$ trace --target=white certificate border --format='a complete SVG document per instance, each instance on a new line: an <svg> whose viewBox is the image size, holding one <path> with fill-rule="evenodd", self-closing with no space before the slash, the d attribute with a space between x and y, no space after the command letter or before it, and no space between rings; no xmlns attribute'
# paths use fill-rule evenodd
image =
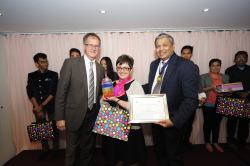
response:
<svg viewBox="0 0 250 166"><path fill-rule="evenodd" d="M130 101L129 109L130 107L129 112L129 123L152 123L157 122L161 120L165 120L163 119L147 119L133 120L133 116L134 108L133 110L134 99L137 98L163 98L162 100L164 105L165 119L169 119L169 113L167 103L167 99L166 94L146 94L144 95L129 95L129 103Z"/></svg>

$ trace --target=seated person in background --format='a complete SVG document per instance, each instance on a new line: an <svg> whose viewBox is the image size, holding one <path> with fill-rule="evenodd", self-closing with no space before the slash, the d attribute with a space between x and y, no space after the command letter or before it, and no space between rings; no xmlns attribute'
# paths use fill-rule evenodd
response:
<svg viewBox="0 0 250 166"><path fill-rule="evenodd" d="M248 53L245 51L238 51L235 55L235 60L234 58L235 65L232 66L226 69L225 74L229 75L229 82L233 83L236 82L242 82L244 90L237 92L233 93L232 97L239 98L248 99L250 102L250 66L246 64L248 60ZM228 143L237 143L241 146L245 146L246 145L246 141L248 137L249 133L249 120L248 118L240 117L234 117L230 116L232 117L228 117L227 124L227 131L228 135L227 140ZM236 131L237 123L239 121L238 125L237 136L237 141L234 137Z"/></svg>
<svg viewBox="0 0 250 166"><path fill-rule="evenodd" d="M71 48L69 52L70 58L74 58L81 57L81 53L79 49L75 48Z"/></svg>
<svg viewBox="0 0 250 166"><path fill-rule="evenodd" d="M127 142L109 137L103 135L103 149L106 162L106 165L115 166L119 161L126 165L145 165L146 155L146 148L142 128L140 124L133 124L132 123ZM133 58L127 55L121 55L116 62L116 67L118 74L118 80L114 82L114 91L115 97L112 97L104 99L111 104L119 107L128 111L129 107L128 96L134 94L144 94L141 84L137 81L132 78L131 75L133 70L133 66L134 62Z"/></svg>
<svg viewBox="0 0 250 166"><path fill-rule="evenodd" d="M201 80L202 91L206 92L207 99L203 106L202 105L204 120L203 129L206 149L210 152L213 152L213 145L216 150L220 152L224 152L223 148L218 144L218 140L219 134L220 124L222 117L222 116L216 113L216 99L218 95L218 93L216 87L218 85L229 82L229 80L228 76L220 73L221 65L221 60L219 59L211 59L209 63L209 73L208 73L201 75ZM212 133L212 141L211 143L210 139Z"/></svg>
<svg viewBox="0 0 250 166"><path fill-rule="evenodd" d="M118 77L117 73L113 70L113 65L111 59L108 57L102 57L100 61L100 63L103 67L105 70L105 77L107 77L111 79L113 81L114 81L119 78Z"/></svg>

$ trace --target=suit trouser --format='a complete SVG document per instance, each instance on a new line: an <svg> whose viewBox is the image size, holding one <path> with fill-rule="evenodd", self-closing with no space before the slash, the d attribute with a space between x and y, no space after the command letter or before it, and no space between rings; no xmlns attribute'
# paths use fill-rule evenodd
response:
<svg viewBox="0 0 250 166"><path fill-rule="evenodd" d="M237 121L238 123L238 127L237 138L240 144L241 143L246 143L247 137L248 139L249 129L249 122L250 120L248 118L238 117L228 117L227 124L227 130L228 136L227 141L230 141L234 139L235 132L237 127Z"/></svg>
<svg viewBox="0 0 250 166"><path fill-rule="evenodd" d="M76 131L71 131L66 129L66 147L65 162L65 166L92 166L94 162L93 160L95 149L95 145L96 139L95 141L96 135L92 131L98 112L97 108L93 107L92 111L88 109L83 122L80 128Z"/></svg>
<svg viewBox="0 0 250 166"><path fill-rule="evenodd" d="M182 157L183 149L183 142L184 132L174 127L168 128L164 128L158 125L153 124L152 127L152 132L155 149L158 162L158 165L163 166L182 166L183 164Z"/></svg>
<svg viewBox="0 0 250 166"><path fill-rule="evenodd" d="M192 132L193 126L193 122L195 117L196 111L195 111L190 118L189 117L187 124L186 122L186 126L184 136L184 142L185 144L189 144L191 142L189 140Z"/></svg>

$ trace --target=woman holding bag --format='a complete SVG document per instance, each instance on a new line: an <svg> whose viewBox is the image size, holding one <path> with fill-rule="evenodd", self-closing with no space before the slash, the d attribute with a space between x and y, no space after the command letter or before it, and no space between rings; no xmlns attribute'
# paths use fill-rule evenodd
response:
<svg viewBox="0 0 250 166"><path fill-rule="evenodd" d="M208 73L201 75L201 81L202 91L206 92L207 98L203 106L202 105L204 120L203 129L206 149L210 152L213 152L213 146L217 151L222 152L224 152L223 148L218 144L218 141L220 124L222 117L222 116L216 113L216 99L218 95L218 90L217 92L216 86L229 82L229 80L228 76L220 73L221 65L221 60L219 59L211 59L209 63L209 73ZM211 143L210 137L212 133L212 141Z"/></svg>
<svg viewBox="0 0 250 166"><path fill-rule="evenodd" d="M144 164L146 157L146 148L142 128L140 124L132 124L128 137L128 141L127 142L113 138L105 136L103 136L103 150L106 162L106 165L111 166L115 166L118 162L122 162L125 166ZM119 79L114 82L114 97L105 98L104 100L108 101L112 106L121 108L128 111L129 107L128 96L134 94L145 94L140 83L131 77L134 62L133 58L127 55L121 55L116 62L116 67Z"/></svg>

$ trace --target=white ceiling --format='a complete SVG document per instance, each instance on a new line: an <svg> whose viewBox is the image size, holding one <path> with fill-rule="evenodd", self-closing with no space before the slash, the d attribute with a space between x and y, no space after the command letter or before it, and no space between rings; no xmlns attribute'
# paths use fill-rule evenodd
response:
<svg viewBox="0 0 250 166"><path fill-rule="evenodd" d="M36 33L67 32L110 31L132 31L175 30L189 30L212 29L250 29L250 0L0 0L0 12L3 14L0 17L0 32ZM99 9L104 9L108 12L103 15L99 13ZM201 12L205 8L209 8L210 12Z"/></svg>

